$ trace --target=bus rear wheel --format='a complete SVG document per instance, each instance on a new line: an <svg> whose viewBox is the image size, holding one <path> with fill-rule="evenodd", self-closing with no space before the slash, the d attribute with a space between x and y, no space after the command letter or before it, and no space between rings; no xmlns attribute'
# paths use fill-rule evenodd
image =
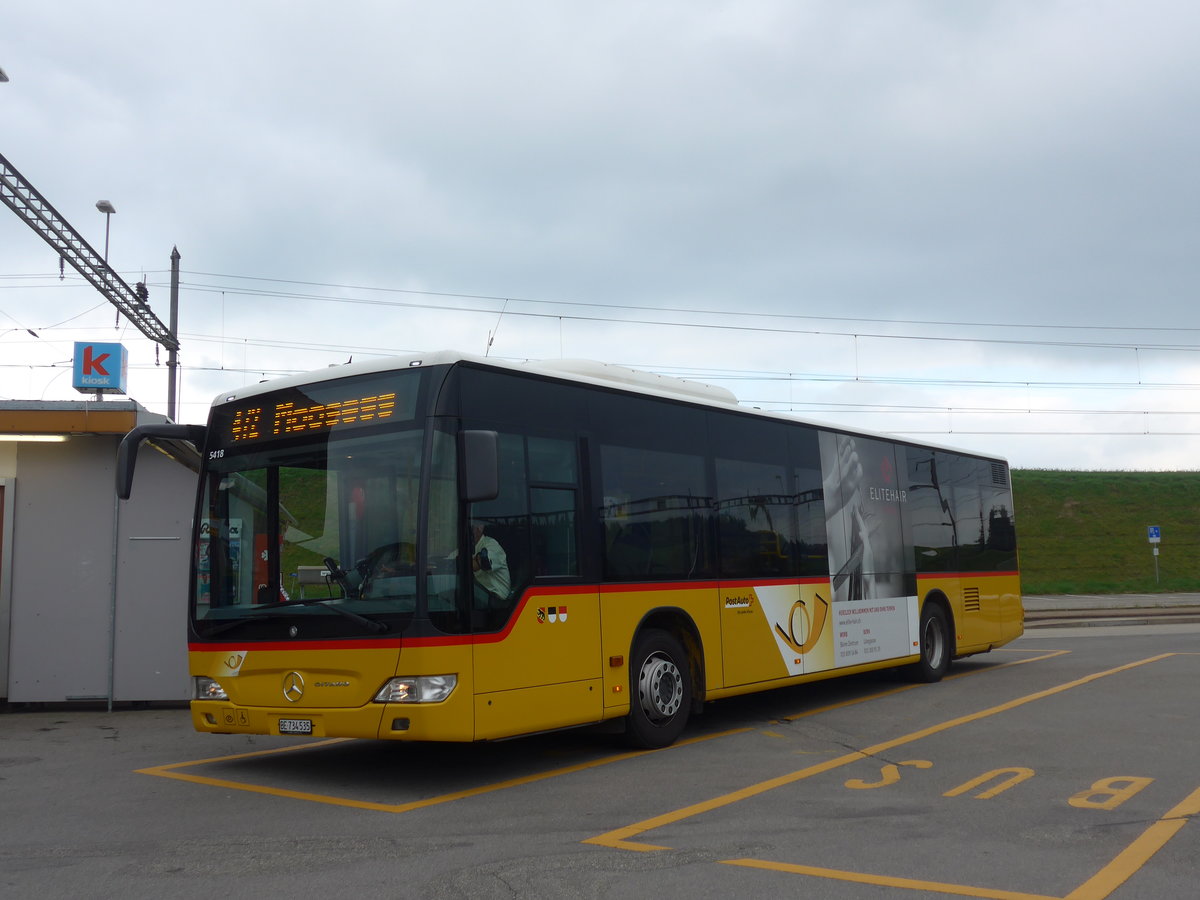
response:
<svg viewBox="0 0 1200 900"><path fill-rule="evenodd" d="M908 671L914 680L929 683L940 681L949 669L951 658L951 648L949 622L943 607L938 602L925 602L921 613L919 625L919 639L920 661L908 667Z"/></svg>
<svg viewBox="0 0 1200 900"><path fill-rule="evenodd" d="M633 746L650 749L668 746L678 738L686 724L692 701L692 690L688 660L682 645L674 635L662 629L647 629L639 634L635 641L631 661L631 688L634 692L630 712L626 720L626 738Z"/></svg>

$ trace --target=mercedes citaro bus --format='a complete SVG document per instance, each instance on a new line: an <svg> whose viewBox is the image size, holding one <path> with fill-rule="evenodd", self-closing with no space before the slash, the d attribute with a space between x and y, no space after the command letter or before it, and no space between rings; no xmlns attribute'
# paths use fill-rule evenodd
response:
<svg viewBox="0 0 1200 900"><path fill-rule="evenodd" d="M1003 460L746 409L722 388L591 362L506 363L441 352L341 366L253 385L218 396L206 425L141 425L123 440L118 459L118 494L130 496L137 447L142 440L189 440L201 451L187 622L194 727L205 732L478 742L618 719L634 746L659 747L673 742L705 701L869 670L901 666L921 681L938 681L954 658L985 652L1023 634L1010 472Z"/></svg>

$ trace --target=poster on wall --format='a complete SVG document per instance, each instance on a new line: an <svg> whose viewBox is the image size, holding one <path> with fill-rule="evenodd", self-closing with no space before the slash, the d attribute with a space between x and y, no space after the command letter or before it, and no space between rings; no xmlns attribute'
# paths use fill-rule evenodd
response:
<svg viewBox="0 0 1200 900"><path fill-rule="evenodd" d="M235 605L240 602L240 584L242 519L229 519L226 534L220 534L221 520L204 521L200 526L199 555L197 563L197 606L213 605L214 579L223 577L224 582L216 593L217 605ZM217 540L213 540L213 530L217 530Z"/></svg>

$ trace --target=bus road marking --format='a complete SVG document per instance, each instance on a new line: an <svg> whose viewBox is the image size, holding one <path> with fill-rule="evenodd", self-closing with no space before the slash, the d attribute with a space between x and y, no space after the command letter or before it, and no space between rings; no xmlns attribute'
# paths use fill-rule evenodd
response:
<svg viewBox="0 0 1200 900"><path fill-rule="evenodd" d="M1179 655L1168 652L1101 671L922 729L780 776L586 839L583 843L638 852L669 850L673 848L634 840L645 833L701 815L835 769L869 758L960 726L979 721L1114 675ZM1137 871L1182 828L1190 818L1200 814L1200 788L1151 825L1123 851L1085 883L1063 898L984 888L750 859L721 860L725 864L780 871L834 879L1000 900L1103 900Z"/></svg>
<svg viewBox="0 0 1200 900"><path fill-rule="evenodd" d="M398 804L372 802L212 777L180 771L206 765L319 748L354 740L350 738L335 738L269 749L162 765L134 770L138 773L209 786L345 807L392 813L402 813L536 782L622 761L650 753L657 753L698 743L754 731L754 727L739 727L709 734L680 739L669 747L651 751L639 750L609 756L583 763L419 800ZM780 721L789 721L881 698L923 685L907 685L781 717ZM1052 652L1036 651L1040 655L983 669L948 676L947 680L992 671L1009 666L1050 658L1070 651L1061 650Z"/></svg>

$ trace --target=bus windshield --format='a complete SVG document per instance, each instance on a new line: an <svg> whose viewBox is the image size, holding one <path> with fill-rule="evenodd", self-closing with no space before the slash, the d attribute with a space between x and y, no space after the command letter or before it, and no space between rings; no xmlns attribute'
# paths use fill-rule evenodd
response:
<svg viewBox="0 0 1200 900"><path fill-rule="evenodd" d="M392 630L415 612L417 592L417 553L423 430L415 429L240 455L211 463L203 486L194 596L194 623L199 636L241 620L303 619L308 633L326 636L354 632L354 620L329 609L333 605L372 621L385 621Z"/></svg>

